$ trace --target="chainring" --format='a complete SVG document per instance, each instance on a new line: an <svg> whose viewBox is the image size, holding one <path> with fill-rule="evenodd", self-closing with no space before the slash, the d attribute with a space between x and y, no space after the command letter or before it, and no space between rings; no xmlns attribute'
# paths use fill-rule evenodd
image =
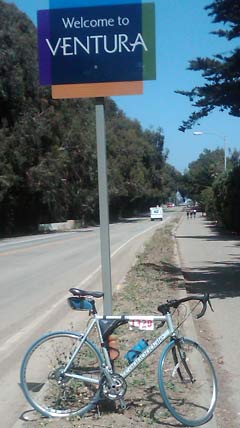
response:
<svg viewBox="0 0 240 428"><path fill-rule="evenodd" d="M107 398L111 400L115 400L120 399L125 395L127 388L127 384L124 378L118 374L115 374L111 375L111 384L105 379L102 384L102 389L103 395Z"/></svg>

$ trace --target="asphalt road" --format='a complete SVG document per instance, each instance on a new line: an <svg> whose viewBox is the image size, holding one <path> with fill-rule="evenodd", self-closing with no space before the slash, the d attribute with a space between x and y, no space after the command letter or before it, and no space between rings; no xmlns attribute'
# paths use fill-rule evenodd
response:
<svg viewBox="0 0 240 428"><path fill-rule="evenodd" d="M69 287L78 286L82 288L101 290L100 242L98 226L65 233L0 240L0 266L1 270L0 285L0 398L1 405L0 410L1 427L12 428L27 406L19 386L19 369L22 358L27 347L41 334L51 330L60 329L66 329L80 322L80 314L70 310L66 303ZM167 214L163 222L150 222L149 218L133 219L110 225L112 279L113 289L118 286L133 263L137 254L143 247L144 243L153 234L155 229L165 223L169 218Z"/></svg>

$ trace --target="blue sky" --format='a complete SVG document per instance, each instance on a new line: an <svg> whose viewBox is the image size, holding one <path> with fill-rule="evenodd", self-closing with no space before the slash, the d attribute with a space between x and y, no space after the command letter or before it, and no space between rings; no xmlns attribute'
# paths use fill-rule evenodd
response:
<svg viewBox="0 0 240 428"><path fill-rule="evenodd" d="M165 136L165 148L169 151L168 162L182 172L187 168L189 163L197 159L200 153L206 148L213 150L218 147L223 147L223 137L227 136L227 149L240 149L240 141L239 132L240 118L231 117L227 112L214 112L208 117L200 121L199 125L191 131L179 132L178 128L182 121L186 119L193 110L188 98L174 93L176 89L188 90L203 83L200 73L187 70L189 61L198 57L212 56L219 53L227 53L236 46L236 42L228 42L209 33L219 27L211 23L211 19L203 8L213 0L155 0L156 8L156 30L157 80L144 83L144 95L113 97L117 104L130 118L139 120L143 128L162 128ZM9 0L8 3L14 3L36 23L36 10L48 8L49 0ZM120 0L88 0L86 4L103 2L107 3L118 4ZM193 136L193 130L200 130L206 133L201 136ZM67 0L51 0L52 4L56 2L60 6ZM73 5L81 0L68 0L68 5ZM131 0L121 2L131 3Z"/></svg>

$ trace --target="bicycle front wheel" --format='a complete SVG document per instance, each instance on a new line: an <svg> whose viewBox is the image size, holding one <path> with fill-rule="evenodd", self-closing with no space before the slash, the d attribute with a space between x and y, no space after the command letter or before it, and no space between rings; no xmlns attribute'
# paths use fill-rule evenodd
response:
<svg viewBox="0 0 240 428"><path fill-rule="evenodd" d="M20 380L22 389L26 398L33 408L45 416L50 417L66 417L72 415L83 415L94 408L99 400L100 394L99 390L101 373L102 356L95 344L89 340L85 340L80 350L74 359L71 365L65 374L63 373L70 358L76 349L82 337L80 334L69 332L58 332L47 334L39 339L30 347L25 356L22 363L20 375Z"/></svg>
<svg viewBox="0 0 240 428"><path fill-rule="evenodd" d="M199 344L192 340L185 338L179 338L171 341L164 350L159 363L159 385L163 400L172 415L184 425L191 427L195 427L203 424L210 420L213 414L216 403L217 395L217 381L215 371L209 357L204 349Z"/></svg>

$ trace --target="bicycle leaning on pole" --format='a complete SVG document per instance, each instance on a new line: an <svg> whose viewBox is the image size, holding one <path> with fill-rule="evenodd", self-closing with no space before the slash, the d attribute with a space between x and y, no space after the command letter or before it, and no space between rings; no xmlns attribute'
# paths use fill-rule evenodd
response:
<svg viewBox="0 0 240 428"><path fill-rule="evenodd" d="M160 391L164 402L171 414L184 425L191 427L202 425L211 419L216 405L217 395L217 380L214 368L210 359L204 348L195 341L180 335L178 327L173 326L172 309L176 309L185 302L195 301L202 306L197 318L203 317L208 303L212 309L208 294L188 296L184 298L172 300L160 305L158 309L161 315L146 316L140 315L100 316L97 312L94 299L104 297L102 292L90 292L74 288L69 290L74 295L67 300L74 310L88 310L91 318L84 332L61 331L48 333L33 343L26 353L21 366L20 378L21 386L26 398L35 410L48 417L64 417L76 415L82 416L93 409L104 400L119 400L122 407L125 406L124 397L127 387L126 378L151 354L164 342L170 339L161 354L159 362L158 377ZM157 322L167 327L164 331L149 344L143 340L126 355L129 365L119 373L115 372L114 363L118 351L111 347L109 339L113 336L114 331L121 325L128 323L142 323L152 324ZM99 342L98 346L88 337L93 330L97 331Z"/></svg>

